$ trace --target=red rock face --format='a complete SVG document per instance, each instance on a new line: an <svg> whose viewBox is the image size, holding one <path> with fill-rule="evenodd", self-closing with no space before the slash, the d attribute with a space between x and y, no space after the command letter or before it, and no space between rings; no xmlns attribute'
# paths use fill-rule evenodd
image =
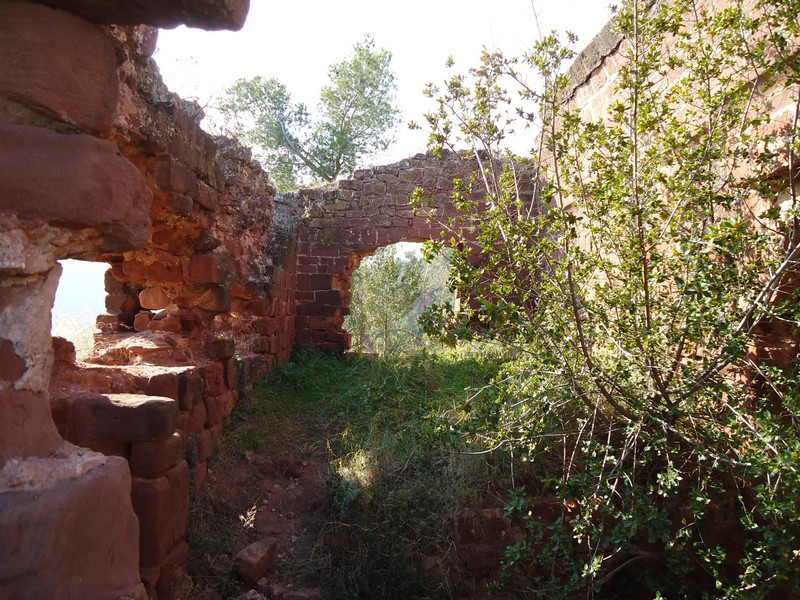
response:
<svg viewBox="0 0 800 600"><path fill-rule="evenodd" d="M208 30L228 29L237 30L243 26L249 9L249 0L138 0L134 2L126 0L41 0L43 4L73 12L95 23L125 25L144 24L165 28L172 28L182 24Z"/></svg>
<svg viewBox="0 0 800 600"><path fill-rule="evenodd" d="M110 131L116 109L118 90L116 60L112 44L102 31L83 20L67 13L28 3L7 3L0 6L0 97L25 107L54 121L75 127L92 135L107 135Z"/></svg>
<svg viewBox="0 0 800 600"><path fill-rule="evenodd" d="M115 144L84 135L62 135L46 129L17 125L0 124L0 213L15 214L18 218L38 222L67 223L73 228L91 228L98 252L121 251L141 247L147 243L150 229L149 214L151 194L137 169L121 155Z"/></svg>

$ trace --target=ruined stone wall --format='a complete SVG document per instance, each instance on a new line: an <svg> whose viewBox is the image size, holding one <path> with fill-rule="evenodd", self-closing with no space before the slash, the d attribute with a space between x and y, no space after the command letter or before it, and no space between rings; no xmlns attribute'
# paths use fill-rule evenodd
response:
<svg viewBox="0 0 800 600"><path fill-rule="evenodd" d="M273 194L266 177L241 148L224 140L218 143L200 130L197 108L166 92L149 57L155 48L156 30L135 24L170 26L186 23L211 29L240 27L247 12L248 1L95 2L91 0L51 0L41 3L0 1L0 496L0 596L11 598L119 598L172 597L187 559L186 533L190 488L200 485L223 422L243 389L274 362L286 360L293 342L292 247L279 227L273 236ZM106 278L108 314L99 318L104 330L91 363L77 362L70 344L50 338L50 313L60 273L58 259L106 260L112 266ZM280 261L262 259L276 244L282 248Z"/></svg>
<svg viewBox="0 0 800 600"><path fill-rule="evenodd" d="M341 351L350 348L350 334L343 329L344 318L348 313L350 301L350 278L363 258L372 254L379 248L400 242L419 242L438 237L444 222L456 214L450 198L454 178L468 178L477 165L473 160L454 154L446 154L441 158L420 154L391 165L356 171L350 179L340 181L333 187L298 191L295 201L303 207L304 215L297 232L297 309L295 343L301 347L314 347L321 350ZM413 191L418 187L424 190L435 210L418 215L409 203Z"/></svg>

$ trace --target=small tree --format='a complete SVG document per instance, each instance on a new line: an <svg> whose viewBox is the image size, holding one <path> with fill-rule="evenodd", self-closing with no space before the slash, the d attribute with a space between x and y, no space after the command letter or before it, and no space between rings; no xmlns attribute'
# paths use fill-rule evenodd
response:
<svg viewBox="0 0 800 600"><path fill-rule="evenodd" d="M257 148L261 159L266 163L278 191L288 191L299 186L322 181L329 182L354 169L364 157L385 150L392 141L391 131L397 122L398 111L394 105L395 77L390 68L391 54L387 49L376 50L374 40L366 35L363 41L354 45L352 54L329 68L329 83L321 90L316 119L311 115L304 103L294 103L285 85L273 78L267 79L260 77L240 80L228 90L221 109L226 116L234 135Z"/></svg>
<svg viewBox="0 0 800 600"><path fill-rule="evenodd" d="M351 312L344 325L354 336L354 349L377 353L383 356L392 356L409 349L417 339L413 319L416 304L422 292L422 286L425 273L425 263L419 258L410 253L403 258L398 257L392 246L381 248L373 255L364 259L359 269L354 273L351 283Z"/></svg>

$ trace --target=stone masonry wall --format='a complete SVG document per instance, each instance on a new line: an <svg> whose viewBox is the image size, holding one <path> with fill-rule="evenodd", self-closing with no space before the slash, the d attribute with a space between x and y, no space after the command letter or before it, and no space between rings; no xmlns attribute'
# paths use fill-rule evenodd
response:
<svg viewBox="0 0 800 600"><path fill-rule="evenodd" d="M446 154L441 158L420 154L391 165L356 171L350 179L342 180L332 187L300 191L295 196L306 212L297 232L297 308L295 342L299 347L314 347L321 350L340 351L350 348L350 334L343 329L344 317L348 314L350 299L350 278L362 259L381 247L405 241L417 242L438 237L442 222L455 214L450 197L455 177L468 179L476 163L456 154ZM435 208L433 219L416 213L408 203L416 187L424 189Z"/></svg>
<svg viewBox="0 0 800 600"><path fill-rule="evenodd" d="M241 148L226 141L216 142L200 130L197 108L166 92L149 57L155 47L156 29L135 25L173 26L182 23L213 29L242 27L248 0L137 2L78 0L51 0L40 3L0 1L0 496L0 598L170 598L179 583L188 552L185 539L190 488L202 484L207 461L241 390L274 362L286 360L293 341L292 246L278 230L273 236L272 192L263 173ZM60 273L57 260L68 257L109 262L107 314L99 318L104 328L93 363L78 363L68 342L50 339L50 313ZM265 263L262 256L276 244L283 246L281 260Z"/></svg>

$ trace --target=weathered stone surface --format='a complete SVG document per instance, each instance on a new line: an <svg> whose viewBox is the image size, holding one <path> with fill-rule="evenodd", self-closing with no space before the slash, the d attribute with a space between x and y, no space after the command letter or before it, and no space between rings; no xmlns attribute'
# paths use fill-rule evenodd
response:
<svg viewBox="0 0 800 600"><path fill-rule="evenodd" d="M150 442L168 439L176 429L179 410L177 401L171 398L133 394L80 394L53 400L53 416L63 437L78 445L94 440L106 438L132 443Z"/></svg>
<svg viewBox="0 0 800 600"><path fill-rule="evenodd" d="M140 306L145 309L156 310L160 310L165 308L169 305L171 301L170 297L164 289L159 286L145 288L138 295Z"/></svg>
<svg viewBox="0 0 800 600"><path fill-rule="evenodd" d="M185 445L183 435L177 432L167 439L155 442L144 442L131 445L130 464L131 473L134 477L154 479L162 475L185 458Z"/></svg>
<svg viewBox="0 0 800 600"><path fill-rule="evenodd" d="M277 541L273 538L267 537L246 547L236 554L234 559L237 571L242 578L249 584L254 585L263 577L273 562L277 554L278 548Z"/></svg>
<svg viewBox="0 0 800 600"><path fill-rule="evenodd" d="M131 480L125 461L67 446L51 458L32 458L6 462L0 474L0 597L18 600L97 598L130 598L134 600L146 600L147 596L139 580L138 563L138 528L129 493Z"/></svg>
<svg viewBox="0 0 800 600"><path fill-rule="evenodd" d="M180 410L187 411L203 399L205 385L202 376L196 371L190 371L182 374L179 381L179 400Z"/></svg>
<svg viewBox="0 0 800 600"><path fill-rule="evenodd" d="M134 478L131 490L132 504L140 523L139 539L140 553L140 566L145 567L159 566L171 550L184 538L188 521L189 501L189 469L186 461L182 461L162 476L156 479Z"/></svg>
<svg viewBox="0 0 800 600"><path fill-rule="evenodd" d="M127 0L39 0L44 4L72 12L92 22L98 23L124 25L146 24L162 28L173 28L179 25L184 25L209 30L218 30L222 29L237 30L243 26L249 10L249 0L138 0L134 2Z"/></svg>
<svg viewBox="0 0 800 600"><path fill-rule="evenodd" d="M26 372L26 365L24 360L16 354L14 346L9 340L0 338L0 381L12 383L21 377Z"/></svg>
<svg viewBox="0 0 800 600"><path fill-rule="evenodd" d="M41 457L50 455L61 443L61 438L53 422L46 394L22 390L16 390L7 387L0 390L0 422L2 429L0 436L0 465L14 457L37 456Z"/></svg>
<svg viewBox="0 0 800 600"><path fill-rule="evenodd" d="M233 261L230 255L218 253L212 254L196 254L191 257L189 265L189 280L196 283L213 284L222 284L229 280L233 275Z"/></svg>
<svg viewBox="0 0 800 600"><path fill-rule="evenodd" d="M75 125L87 133L104 134L110 132L118 96L118 84L115 53L110 41L102 32L85 21L67 13L28 3L4 3L0 8L0 96L30 107L58 120Z"/></svg>
<svg viewBox="0 0 800 600"><path fill-rule="evenodd" d="M18 125L0 124L0 212L14 214L21 218L55 222L73 227L92 228L98 237L98 249L102 251L121 251L142 247L148 242L150 228L149 213L151 194L138 171L128 160L122 157L113 143L83 135L62 135L46 129Z"/></svg>

